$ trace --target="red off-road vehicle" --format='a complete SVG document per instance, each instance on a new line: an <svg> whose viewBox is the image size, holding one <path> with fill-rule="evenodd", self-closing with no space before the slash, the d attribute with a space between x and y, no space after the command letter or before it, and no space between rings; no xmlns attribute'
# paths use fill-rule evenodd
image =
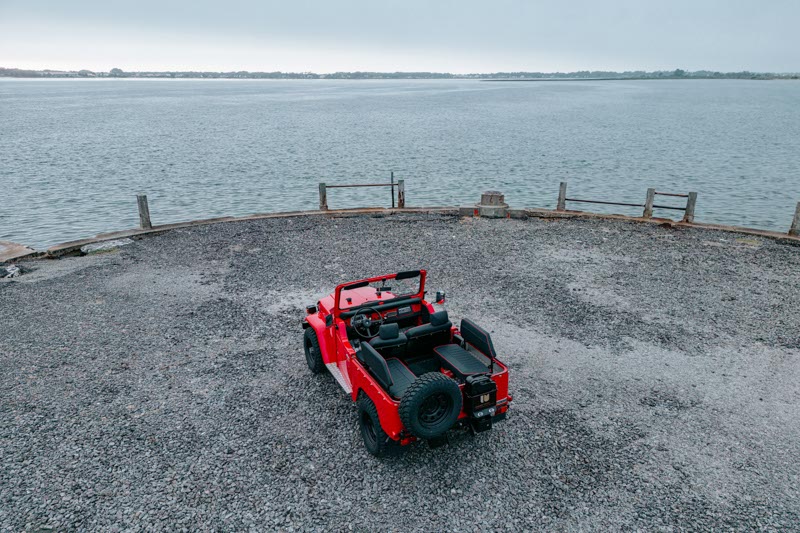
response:
<svg viewBox="0 0 800 533"><path fill-rule="evenodd" d="M452 325L445 310L436 311L425 299L426 270L395 273L337 285L333 294L306 308L307 316L303 319L305 357L312 372L320 374L326 367L341 386L358 404L361 429L366 448L377 457L421 438L435 446L446 442L446 432L456 426L467 427L476 433L491 429L493 422L504 419L512 399L508 392L508 368L497 359L490 334L468 319L463 319L459 328ZM436 293L436 304L444 304L444 293Z"/></svg>

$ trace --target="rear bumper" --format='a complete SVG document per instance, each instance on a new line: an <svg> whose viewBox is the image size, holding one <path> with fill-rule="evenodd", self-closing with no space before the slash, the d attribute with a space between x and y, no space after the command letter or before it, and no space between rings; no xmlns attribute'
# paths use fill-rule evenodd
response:
<svg viewBox="0 0 800 533"><path fill-rule="evenodd" d="M499 401L494 405L475 412L464 420L466 424L473 432L478 433L491 430L495 422L501 421L505 420L511 397Z"/></svg>

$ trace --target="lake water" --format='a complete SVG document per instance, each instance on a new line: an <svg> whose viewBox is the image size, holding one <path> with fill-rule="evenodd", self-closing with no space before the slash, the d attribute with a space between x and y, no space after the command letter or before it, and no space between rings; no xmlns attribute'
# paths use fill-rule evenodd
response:
<svg viewBox="0 0 800 533"><path fill-rule="evenodd" d="M408 206L475 204L482 190L501 190L512 207L555 207L559 181L568 181L571 197L643 203L647 187L669 192L698 191L697 220L787 231L800 193L800 83L791 81L716 81L494 82L435 80L361 81L149 80L0 80L0 238L38 247L138 225L135 194L147 193L154 224L210 217L317 208L319 182L338 183L388 181L390 170L405 181ZM329 190L329 207L389 206L388 188ZM641 209L571 204L575 208L640 215ZM655 215L681 216L679 212L662 212Z"/></svg>

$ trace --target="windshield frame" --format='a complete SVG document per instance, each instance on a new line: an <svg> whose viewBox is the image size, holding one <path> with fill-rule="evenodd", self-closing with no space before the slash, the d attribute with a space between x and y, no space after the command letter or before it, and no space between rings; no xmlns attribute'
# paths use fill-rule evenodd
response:
<svg viewBox="0 0 800 533"><path fill-rule="evenodd" d="M394 301L398 301L415 298L424 298L425 289L426 271L421 269L417 271L408 271L400 272L353 281L341 284L336 287L334 294L334 313L337 317L343 312L351 311L365 306L374 305L383 305ZM419 277L419 284L417 292L410 294L399 295L389 299L360 304L344 308L340 307L341 295L343 291L357 288L367 286L373 283L383 282L396 279L399 275L401 279L409 279L415 277Z"/></svg>

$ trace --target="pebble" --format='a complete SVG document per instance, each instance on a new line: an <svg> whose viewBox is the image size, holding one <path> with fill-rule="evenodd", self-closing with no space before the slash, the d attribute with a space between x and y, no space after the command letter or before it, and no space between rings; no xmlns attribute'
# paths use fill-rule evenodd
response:
<svg viewBox="0 0 800 533"><path fill-rule="evenodd" d="M114 253L22 263L26 275L0 289L0 447L0 531L72 530L495 531L566 530L797 530L800 506L794 482L800 475L798 351L800 347L800 248L761 238L757 255L732 239L717 246L703 246L724 233L601 220L490 220L419 214L351 218L305 217L206 225L142 238ZM501 360L510 365L510 390L514 399L508 419L478 436L454 430L448 446L433 449L416 442L398 457L378 461L365 451L358 429L356 408L330 376L309 374L301 346L303 310L346 280L416 268L428 269L428 294L446 290L451 319L470 317L490 330Z"/></svg>

